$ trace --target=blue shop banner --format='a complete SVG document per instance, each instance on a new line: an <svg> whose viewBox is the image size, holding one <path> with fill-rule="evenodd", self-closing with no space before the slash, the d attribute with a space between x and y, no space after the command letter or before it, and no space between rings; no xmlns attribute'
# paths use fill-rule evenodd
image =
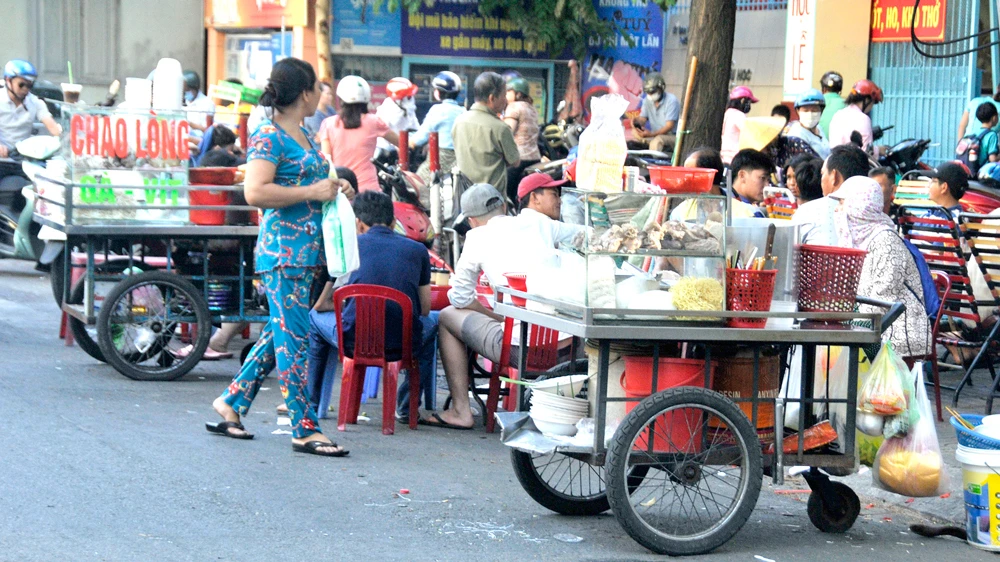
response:
<svg viewBox="0 0 1000 562"><path fill-rule="evenodd" d="M373 9L371 1L357 0L332 0L332 11L331 49L334 54L347 54L400 55L400 32L404 9L389 12L384 2L377 13Z"/></svg>
<svg viewBox="0 0 1000 562"><path fill-rule="evenodd" d="M548 53L546 45L524 40L522 33L507 19L481 15L478 10L478 2L474 0L436 0L432 8L425 7L418 13L403 13L402 20L401 46L403 55L441 56L446 57L471 57L487 59L533 59L546 60L554 58L565 59L567 55L553 56Z"/></svg>
<svg viewBox="0 0 1000 562"><path fill-rule="evenodd" d="M664 28L663 12L654 3L641 0L595 0L595 8L602 19L613 22L634 41L634 47L630 47L625 37L618 35L613 43L603 43L598 39L592 37L582 69L583 75L582 99L584 108L589 108L589 99L609 93L620 94L631 102L627 111L630 117L638 114L643 93L642 84L647 73L660 71L662 63L662 40Z"/></svg>

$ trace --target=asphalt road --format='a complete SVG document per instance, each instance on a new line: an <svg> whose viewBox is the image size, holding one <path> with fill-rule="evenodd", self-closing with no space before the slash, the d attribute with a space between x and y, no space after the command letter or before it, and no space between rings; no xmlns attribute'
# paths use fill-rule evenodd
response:
<svg viewBox="0 0 1000 562"><path fill-rule="evenodd" d="M327 459L292 453L289 435L278 435L274 407L280 401L276 381L266 384L246 422L258 438L248 442L217 437L204 431L202 422L215 419L210 404L237 368L236 361L204 363L178 382L159 383L134 382L57 339L59 316L46 280L26 262L0 262L0 561L100 560L410 560L661 560L630 539L610 514L587 518L558 516L535 504L520 487L512 471L508 452L495 435L424 428L414 432L400 426L395 436L383 436L377 423L359 425L339 434L331 419L325 423L329 434L352 451L349 458ZM994 560L993 556L952 539L923 539L907 532L907 526L923 517L876 501L846 535L825 535L811 526L805 513L805 494L777 494L767 481L748 524L733 540L701 560L921 560ZM555 537L567 534L583 539L570 544ZM378 405L362 406L377 421Z"/></svg>

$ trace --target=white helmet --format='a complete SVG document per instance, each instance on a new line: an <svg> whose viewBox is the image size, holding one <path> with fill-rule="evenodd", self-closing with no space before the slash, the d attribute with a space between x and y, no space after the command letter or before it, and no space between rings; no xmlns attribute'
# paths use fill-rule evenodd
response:
<svg viewBox="0 0 1000 562"><path fill-rule="evenodd" d="M341 79L338 84L336 91L336 95L344 103L370 103L371 99L371 89L368 83L361 77L352 75L348 75Z"/></svg>

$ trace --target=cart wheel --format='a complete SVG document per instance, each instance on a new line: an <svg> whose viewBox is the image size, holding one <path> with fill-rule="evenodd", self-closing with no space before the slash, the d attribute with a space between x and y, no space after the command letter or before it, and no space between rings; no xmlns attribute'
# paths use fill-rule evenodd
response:
<svg viewBox="0 0 1000 562"><path fill-rule="evenodd" d="M64 266L67 253L64 249L53 260L50 264L49 274L50 280L50 284L56 304L61 308L63 299L63 293L65 285Z"/></svg>
<svg viewBox="0 0 1000 562"><path fill-rule="evenodd" d="M105 299L98 318L98 342L107 362L124 375L135 380L162 381L177 379L187 373L200 361L210 339L211 321L209 310L200 292L190 283L174 273L155 271L131 276L118 283ZM186 344L180 340L179 333L182 324L188 324L197 330L197 338L190 353L183 357L177 354Z"/></svg>
<svg viewBox="0 0 1000 562"><path fill-rule="evenodd" d="M107 362L98 342L97 325L89 326L75 317L69 316L68 321L70 329L76 342L83 351L93 358L101 362ZM130 268L127 261L112 261L94 266L94 274L121 274ZM95 308L99 311L100 306L108 293L115 287L116 281L97 281L94 288ZM68 304L80 305L84 302L85 284L85 278L80 278L73 288ZM121 331L115 331L115 337L120 337Z"/></svg>
<svg viewBox="0 0 1000 562"><path fill-rule="evenodd" d="M524 490L539 504L559 514L580 516L595 515L606 512L609 508L606 492L604 467L594 466L586 462L561 453L535 454L512 449L511 458L515 473ZM641 483L647 472L647 466L637 466L630 472L629 486L632 490Z"/></svg>
<svg viewBox="0 0 1000 562"><path fill-rule="evenodd" d="M852 527L860 513L860 501L857 495L850 487L838 482L828 482L823 485L823 490L815 490L810 494L807 504L807 512L810 520L816 528L823 532L830 533L844 533Z"/></svg>
<svg viewBox="0 0 1000 562"><path fill-rule="evenodd" d="M609 448L607 464L607 484L610 507L621 525L633 539L656 553L676 556L708 553L733 537L747 521L759 496L762 479L762 459L758 436L741 410L718 392L697 388L680 388L661 392L643 400L621 423ZM631 470L640 467L652 468L638 484Z"/></svg>

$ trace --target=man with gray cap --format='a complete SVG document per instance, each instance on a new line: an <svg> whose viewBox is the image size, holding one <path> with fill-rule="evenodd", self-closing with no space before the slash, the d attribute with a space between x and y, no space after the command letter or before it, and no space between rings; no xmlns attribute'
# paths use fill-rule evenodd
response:
<svg viewBox="0 0 1000 562"><path fill-rule="evenodd" d="M500 360L503 334L503 319L478 301L476 287L482 275L490 285L506 284L504 273L521 272L530 276L537 268L557 265L556 246L570 242L585 227L565 224L552 217L558 217L559 192L563 183L541 174L532 174L521 181L518 191L522 202L522 209L518 217L504 216L503 196L490 184L476 184L464 193L461 200L462 211L473 228L467 233L464 248L451 279L452 287L448 295L451 305L440 313L439 347L452 398L452 407L422 420L421 424L456 429L471 429L474 422L469 402L468 349L495 362Z"/></svg>

